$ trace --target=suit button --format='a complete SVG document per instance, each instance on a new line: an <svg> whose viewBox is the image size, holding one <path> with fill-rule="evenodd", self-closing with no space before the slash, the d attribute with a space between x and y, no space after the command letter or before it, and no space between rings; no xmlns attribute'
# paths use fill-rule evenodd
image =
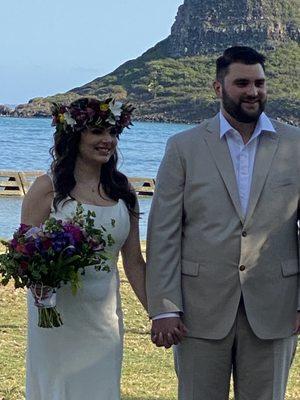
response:
<svg viewBox="0 0 300 400"><path fill-rule="evenodd" d="M240 271L244 271L246 269L245 265L241 265L239 268Z"/></svg>
<svg viewBox="0 0 300 400"><path fill-rule="evenodd" d="M242 236L245 237L247 236L247 232L246 231L242 231Z"/></svg>

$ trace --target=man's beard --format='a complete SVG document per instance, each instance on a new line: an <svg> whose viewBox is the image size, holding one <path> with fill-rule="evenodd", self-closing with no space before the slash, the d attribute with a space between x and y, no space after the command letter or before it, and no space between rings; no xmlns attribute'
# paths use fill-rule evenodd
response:
<svg viewBox="0 0 300 400"><path fill-rule="evenodd" d="M225 110L231 117L240 122L244 123L248 123L257 122L262 112L264 111L267 99L258 99L258 107L257 111L251 113L246 111L242 109L242 101L249 101L257 99L256 97L247 96L247 97L240 99L237 103L231 98L223 87L222 94L222 103Z"/></svg>

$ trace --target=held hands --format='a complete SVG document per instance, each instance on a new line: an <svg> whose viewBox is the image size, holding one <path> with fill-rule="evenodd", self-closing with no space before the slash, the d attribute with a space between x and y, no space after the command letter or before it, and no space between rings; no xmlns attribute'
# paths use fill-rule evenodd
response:
<svg viewBox="0 0 300 400"><path fill-rule="evenodd" d="M188 332L185 326L179 317L167 317L159 319L152 321L151 338L152 342L158 347L162 347L169 348L173 345L176 345L182 341L184 336Z"/></svg>

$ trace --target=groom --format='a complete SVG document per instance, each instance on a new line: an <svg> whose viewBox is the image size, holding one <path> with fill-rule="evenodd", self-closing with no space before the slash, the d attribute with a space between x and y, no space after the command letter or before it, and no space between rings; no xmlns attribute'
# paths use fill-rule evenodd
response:
<svg viewBox="0 0 300 400"><path fill-rule="evenodd" d="M263 111L267 100L264 56L249 47L237 46L227 49L217 61L214 89L221 102L220 112L214 117L187 131L178 134L169 139L159 171L149 220L147 254L147 283L149 312L152 319L152 341L158 346L170 347L175 343L175 361L179 384L179 400L228 400L231 372L233 372L235 400L283 400L289 371L296 345L296 336L300 328L299 264L297 223L300 197L300 129L269 119Z"/></svg>

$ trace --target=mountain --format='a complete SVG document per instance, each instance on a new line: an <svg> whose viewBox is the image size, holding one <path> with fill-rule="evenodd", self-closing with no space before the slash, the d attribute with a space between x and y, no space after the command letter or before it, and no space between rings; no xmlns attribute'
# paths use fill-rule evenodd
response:
<svg viewBox="0 0 300 400"><path fill-rule="evenodd" d="M49 101L71 101L81 96L95 96L101 98L111 95L121 100L127 99L137 107L136 115L139 119L150 120L196 122L215 113L218 107L212 88L216 59L225 48L236 44L249 45L265 53L267 57L267 74L269 81L269 98L268 113L283 120L300 125L300 0L227 0L222 2L218 0L185 0L179 9L169 37L165 39L136 59L127 62L108 75L96 79L80 87L73 89L66 93L44 99L40 98L31 100L28 104L19 106L15 109L15 116L42 116L49 115Z"/></svg>
<svg viewBox="0 0 300 400"><path fill-rule="evenodd" d="M161 49L164 56L177 57L192 56L222 51L233 44L242 44L265 50L275 49L279 45L290 40L299 42L300 36L299 24L300 20L300 4L298 0L227 0L223 2L216 0L201 1L197 0L187 0L179 8L176 20L171 30L171 35L164 41L159 44L156 50Z"/></svg>

